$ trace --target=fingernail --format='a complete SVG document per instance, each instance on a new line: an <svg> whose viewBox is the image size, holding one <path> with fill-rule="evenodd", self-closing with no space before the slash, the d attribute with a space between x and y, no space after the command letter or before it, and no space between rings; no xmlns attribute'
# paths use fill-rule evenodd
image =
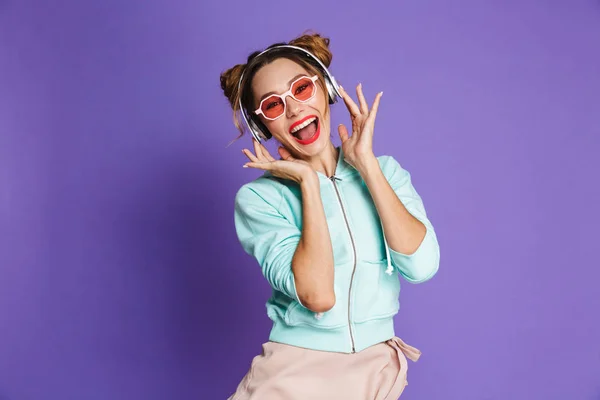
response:
<svg viewBox="0 0 600 400"><path fill-rule="evenodd" d="M243 168L248 168L248 165L243 165Z"/></svg>

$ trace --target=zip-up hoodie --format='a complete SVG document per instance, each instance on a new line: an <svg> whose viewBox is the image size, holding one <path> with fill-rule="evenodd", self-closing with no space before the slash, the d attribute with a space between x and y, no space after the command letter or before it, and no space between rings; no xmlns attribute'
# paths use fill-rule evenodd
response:
<svg viewBox="0 0 600 400"><path fill-rule="evenodd" d="M297 294L291 262L301 236L302 222L302 208L300 187L294 182L276 177L267 171L262 176L242 186L236 193L234 219L237 236L245 251L256 259L273 291L266 304L267 314L274 323L268 340L316 350L349 353L357 352L395 336L393 320L399 309L400 276L411 283L420 283L429 280L438 271L440 254L436 233L427 215L422 201L412 184L410 174L391 156L377 157L385 177L408 211L426 226L426 235L415 252L409 255L398 252L387 246L382 224L367 186L357 170L344 161L342 146L338 146L339 156L334 176L328 177L319 171L320 192L330 234L334 256L334 287L336 302L333 308L323 313L314 313L302 304Z"/></svg>

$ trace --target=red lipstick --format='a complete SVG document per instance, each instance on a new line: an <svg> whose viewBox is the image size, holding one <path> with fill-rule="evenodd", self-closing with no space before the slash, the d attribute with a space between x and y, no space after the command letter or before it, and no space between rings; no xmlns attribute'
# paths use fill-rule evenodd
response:
<svg viewBox="0 0 600 400"><path fill-rule="evenodd" d="M310 115L298 121L292 125L289 129L290 134L292 133L291 132L295 127L312 118L316 118L317 127L315 133L310 139L302 140L299 139L293 135L296 141L301 144L303 145L307 145L311 144L317 140L319 138L320 134L320 119L315 115Z"/></svg>
<svg viewBox="0 0 600 400"><path fill-rule="evenodd" d="M315 115L310 115L298 121L291 125L289 129L289 133L291 134L292 130L297 126L301 124L307 120L313 118L317 118L317 116Z"/></svg>

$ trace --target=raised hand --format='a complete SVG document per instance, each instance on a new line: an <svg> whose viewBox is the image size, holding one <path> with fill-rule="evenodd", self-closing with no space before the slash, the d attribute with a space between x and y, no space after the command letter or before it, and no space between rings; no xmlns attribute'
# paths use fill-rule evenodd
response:
<svg viewBox="0 0 600 400"><path fill-rule="evenodd" d="M247 167L270 171L274 176L294 181L300 183L311 177L316 176L315 170L306 162L302 160L296 159L285 148L280 146L277 150L282 159L278 160L273 158L264 146L253 139L254 150L255 154L246 148L241 151L249 158L250 162L245 163L243 167Z"/></svg>
<svg viewBox="0 0 600 400"><path fill-rule="evenodd" d="M338 125L338 130L342 145L345 160L356 169L361 171L371 165L376 158L373 152L373 139L375 119L380 101L383 92L378 93L371 108L369 108L362 91L362 84L359 84L356 89L359 103L359 105L356 104L343 88L340 87L340 92L352 119L352 132L350 136L346 127L342 124Z"/></svg>

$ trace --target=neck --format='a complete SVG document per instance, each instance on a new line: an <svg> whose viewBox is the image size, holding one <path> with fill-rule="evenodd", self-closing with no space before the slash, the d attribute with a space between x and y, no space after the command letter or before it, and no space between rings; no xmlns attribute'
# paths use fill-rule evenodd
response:
<svg viewBox="0 0 600 400"><path fill-rule="evenodd" d="M330 140L327 145L320 154L317 155L306 161L313 167L314 170L323 174L328 177L333 176L336 170L339 152L336 148Z"/></svg>

